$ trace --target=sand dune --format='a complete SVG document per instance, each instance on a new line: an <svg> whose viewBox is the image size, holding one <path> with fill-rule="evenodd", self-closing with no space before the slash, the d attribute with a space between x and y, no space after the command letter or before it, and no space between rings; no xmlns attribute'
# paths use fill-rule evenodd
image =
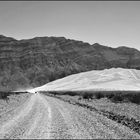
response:
<svg viewBox="0 0 140 140"><path fill-rule="evenodd" d="M98 70L94 70L86 72L83 72L78 74L74 74L66 77L49 83L40 87L30 90L31 91L48 90L48 91L53 90L140 90L140 70L131 69L115 68L111 68L113 69Z"/></svg>

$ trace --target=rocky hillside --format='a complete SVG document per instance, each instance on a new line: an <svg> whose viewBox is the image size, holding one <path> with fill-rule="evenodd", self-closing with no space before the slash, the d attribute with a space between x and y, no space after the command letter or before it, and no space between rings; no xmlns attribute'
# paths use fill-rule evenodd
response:
<svg viewBox="0 0 140 140"><path fill-rule="evenodd" d="M32 39L24 40L18 40L0 35L0 90L15 90L27 88L40 86L56 79L75 73L87 71L92 70L99 70L107 68L118 67L136 69L140 69L140 52L133 48L124 47L124 46L116 48L112 48L105 46L99 45L101 44L96 43L92 45L79 41L63 38L65 37L37 37Z"/></svg>

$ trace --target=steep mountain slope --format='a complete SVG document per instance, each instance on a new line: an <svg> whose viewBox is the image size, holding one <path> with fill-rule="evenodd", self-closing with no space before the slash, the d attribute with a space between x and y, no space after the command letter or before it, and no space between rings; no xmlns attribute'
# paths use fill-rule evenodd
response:
<svg viewBox="0 0 140 140"><path fill-rule="evenodd" d="M83 72L76 74L71 75L54 81L47 84L43 86L30 90L30 92L49 90L51 91L52 90L140 90L140 70L131 69L115 68L110 68L112 69L98 70L94 70L86 72Z"/></svg>
<svg viewBox="0 0 140 140"><path fill-rule="evenodd" d="M99 45L101 44L96 43L92 45L79 41L67 39L63 37L38 37L30 39L24 40L18 40L0 35L0 90L15 90L34 87L40 86L45 84L56 79L72 74L92 70L102 70L102 69L115 67L130 68L140 69L140 52L137 50L132 48L122 47L116 48L112 48L105 46Z"/></svg>

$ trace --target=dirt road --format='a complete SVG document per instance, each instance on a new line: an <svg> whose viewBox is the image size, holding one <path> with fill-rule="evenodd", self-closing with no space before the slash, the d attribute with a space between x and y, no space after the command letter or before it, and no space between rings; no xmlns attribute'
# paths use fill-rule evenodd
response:
<svg viewBox="0 0 140 140"><path fill-rule="evenodd" d="M55 98L46 96L38 93L39 94L33 94L27 102L21 107L17 107L17 109L12 117L6 121L1 121L2 120L2 116L1 115L0 121L0 138L5 139L3 138L10 139L19 138L24 139L22 138L33 139L78 139L105 138L114 138L114 139L118 138L122 139L123 138L136 138L140 138L140 135L134 132L127 127L117 123L97 113L78 106L67 103Z"/></svg>

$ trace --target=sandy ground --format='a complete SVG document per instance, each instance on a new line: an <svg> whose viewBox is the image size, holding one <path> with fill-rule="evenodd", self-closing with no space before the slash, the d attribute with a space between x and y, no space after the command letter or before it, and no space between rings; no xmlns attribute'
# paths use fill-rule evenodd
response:
<svg viewBox="0 0 140 140"><path fill-rule="evenodd" d="M106 98L96 99L86 100L88 99L83 99L79 100L79 96L73 96L65 95L61 96L57 95L58 96L65 100L65 99L69 100L68 99L72 101L81 103L95 108L98 110L108 111L119 115L124 115L129 118L133 118L139 121L140 121L140 105L129 102L119 103L115 103Z"/></svg>
<svg viewBox="0 0 140 140"><path fill-rule="evenodd" d="M4 114L1 116L0 121L0 138L4 139L4 138L8 139L19 138L35 139L39 138L40 139L77 139L104 138L110 138L108 139L117 138L121 139L124 138L128 139L133 139L135 138L140 139L140 135L131 130L127 127L117 123L101 115L96 112L88 110L82 107L70 104L55 98L46 96L41 94L33 94L23 105L16 108L12 117L8 118L7 115L3 118ZM4 119L5 117L5 121L3 121ZM6 119L7 116L8 119Z"/></svg>
<svg viewBox="0 0 140 140"><path fill-rule="evenodd" d="M11 95L7 97L7 100L0 99L0 117L3 115L8 115L8 116L12 115L13 111L15 111L16 108L21 106L26 102L27 102L30 97L32 94L29 93L23 94L24 93L16 95Z"/></svg>

